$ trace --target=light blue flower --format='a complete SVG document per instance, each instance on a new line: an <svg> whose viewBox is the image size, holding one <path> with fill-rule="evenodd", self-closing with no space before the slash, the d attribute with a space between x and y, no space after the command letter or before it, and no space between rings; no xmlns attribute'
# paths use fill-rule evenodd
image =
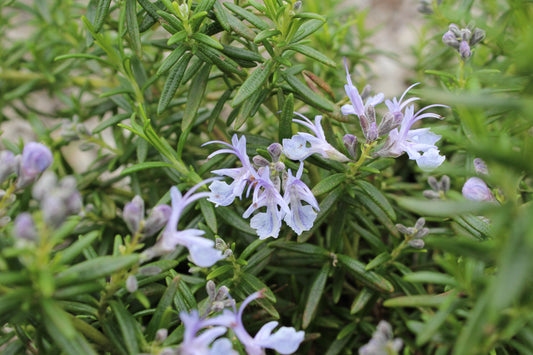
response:
<svg viewBox="0 0 533 355"><path fill-rule="evenodd" d="M218 169L211 172L217 175L230 177L234 181L230 184L222 181L215 181L208 187L211 191L208 201L215 203L216 206L228 206L234 201L235 197L242 198L242 194L247 184L250 180L254 171L249 158L246 152L246 139L244 135L239 139L235 133L232 138L232 144L221 141L211 141L204 144L202 146L209 144L218 143L226 146L229 148L220 149L210 154L207 159L219 154L226 153L237 155L243 167L238 168Z"/></svg>
<svg viewBox="0 0 533 355"><path fill-rule="evenodd" d="M260 239L265 239L269 237L277 238L281 227L281 220L285 214L290 212L289 207L270 178L270 171L268 166L260 169L258 173L254 173L253 185L254 185L253 199L252 203L244 213L242 218L248 218L253 212L262 207L266 207L266 212L257 213L250 221L250 226L255 229Z"/></svg>
<svg viewBox="0 0 533 355"><path fill-rule="evenodd" d="M291 209L286 214L284 220L299 236L304 231L310 230L316 218L317 214L314 210L319 210L318 202L307 185L302 181L300 180L303 170L303 164L301 162L295 178L289 168L288 175L284 190L284 199ZM306 201L307 205L301 203Z"/></svg>
<svg viewBox="0 0 533 355"><path fill-rule="evenodd" d="M214 248L215 244L212 240L201 237L205 232L197 229L188 229L181 231L177 230L180 217L186 206L199 199L210 196L211 192L201 192L194 194L194 192L201 186L217 178L212 178L201 182L193 187L184 195L175 187L172 187L170 191L172 206L172 212L161 237L153 248L150 249L145 253L148 258L173 251L177 245L185 246L189 251L193 263L201 267L208 267L213 265L219 260L224 258L221 251Z"/></svg>
<svg viewBox="0 0 533 355"><path fill-rule="evenodd" d="M406 107L400 127L391 130L383 148L376 154L380 156L385 156L396 157L406 152L411 160L415 160L422 170L429 171L441 165L445 158L439 154L439 151L435 144L442 136L435 134L428 128L417 129L411 130L412 125L419 120L428 117L442 119L442 116L434 113L423 112L432 107L446 107L448 106L438 105L430 105L420 110L415 114L413 105Z"/></svg>
<svg viewBox="0 0 533 355"><path fill-rule="evenodd" d="M324 131L321 125L322 116L316 115L314 123L306 117L301 114L294 112L304 120L294 119L293 122L299 123L310 129L315 135L301 132L289 139L283 139L283 149L285 154L289 159L302 161L311 155L316 153L321 155L322 157L342 162L345 162L350 160L327 142Z"/></svg>
<svg viewBox="0 0 533 355"><path fill-rule="evenodd" d="M199 317L197 310L192 310L191 313L181 312L180 317L183 323L185 330L183 336L183 341L179 349L179 354L186 355L208 355L223 354L217 351L222 349L231 351L223 353L232 355L231 341L228 348L228 343L218 342L223 339L219 339L213 343L213 341L227 331L226 327L222 326L218 326L210 328L198 335L198 332L209 325L209 321ZM213 344L212 348L210 348L211 343Z"/></svg>
<svg viewBox="0 0 533 355"><path fill-rule="evenodd" d="M235 305L233 312L226 308L221 315L211 319L213 325L222 325L231 328L241 343L243 344L248 355L264 355L264 348L272 349L281 354L291 354L295 352L304 338L304 331L297 331L291 327L282 327L272 335L272 332L279 322L274 321L266 323L257 333L253 338L251 336L244 327L242 320L242 314L247 305L254 300L263 297L264 289L248 296L242 303L237 312Z"/></svg>
<svg viewBox="0 0 533 355"><path fill-rule="evenodd" d="M494 196L491 191L483 180L477 177L472 177L467 180L464 185L462 189L462 193L465 198L469 200L481 202L488 202L495 201Z"/></svg>

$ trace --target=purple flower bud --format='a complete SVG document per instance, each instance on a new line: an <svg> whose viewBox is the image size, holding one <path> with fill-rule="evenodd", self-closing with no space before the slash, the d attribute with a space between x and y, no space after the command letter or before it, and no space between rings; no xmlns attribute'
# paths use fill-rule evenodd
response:
<svg viewBox="0 0 533 355"><path fill-rule="evenodd" d="M257 155L253 157L252 160L254 164L260 167L268 166L270 163L267 159L259 155Z"/></svg>
<svg viewBox="0 0 533 355"><path fill-rule="evenodd" d="M440 198L440 194L439 193L432 190L424 190L423 192L423 196L428 199L438 199Z"/></svg>
<svg viewBox="0 0 533 355"><path fill-rule="evenodd" d="M355 160L357 156L357 147L358 141L356 136L351 134L346 134L343 138L343 143L351 157Z"/></svg>
<svg viewBox="0 0 533 355"><path fill-rule="evenodd" d="M376 124L376 122L371 122L367 133L365 136L367 140L367 142L374 142L378 137L378 128Z"/></svg>
<svg viewBox="0 0 533 355"><path fill-rule="evenodd" d="M0 183L1 183L7 179L10 175L16 172L17 160L14 154L10 151L1 151L0 154Z"/></svg>
<svg viewBox="0 0 533 355"><path fill-rule="evenodd" d="M461 31L458 26L454 23L453 23L449 25L449 30L457 37L461 37Z"/></svg>
<svg viewBox="0 0 533 355"><path fill-rule="evenodd" d="M478 158L477 158L473 160L474 164L474 168L477 174L484 175L488 175L488 169L485 163L482 159Z"/></svg>
<svg viewBox="0 0 533 355"><path fill-rule="evenodd" d="M145 222L143 230L144 237L149 237L153 235L164 227L167 223L169 219L172 212L172 208L168 205L158 205L152 209L151 213Z"/></svg>
<svg viewBox="0 0 533 355"><path fill-rule="evenodd" d="M420 230L424 227L425 223L425 219L423 218L419 218L416 222L414 227L416 230Z"/></svg>
<svg viewBox="0 0 533 355"><path fill-rule="evenodd" d="M164 328L160 328L156 333L156 335L155 337L157 342L163 342L168 336L168 330Z"/></svg>
<svg viewBox="0 0 533 355"><path fill-rule="evenodd" d="M421 239L413 239L409 241L408 240L408 245L416 249L421 249L423 248L425 244L423 240Z"/></svg>
<svg viewBox="0 0 533 355"><path fill-rule="evenodd" d="M33 186L32 190L32 194L33 198L40 201L44 199L44 197L56 188L57 182L57 176L52 171L46 171L40 178Z"/></svg>
<svg viewBox="0 0 533 355"><path fill-rule="evenodd" d="M475 177L471 177L473 178L468 179L464 185L462 191L463 196L467 199L480 202L485 201L494 201L495 199L492 193L485 183L482 179Z"/></svg>
<svg viewBox="0 0 533 355"><path fill-rule="evenodd" d="M14 225L14 235L19 238L32 241L36 240L38 236L31 214L25 212L20 214L19 214L15 220Z"/></svg>
<svg viewBox="0 0 533 355"><path fill-rule="evenodd" d="M445 194L450 188L450 180L449 176L445 175L443 175L440 181L440 185L441 191L443 191Z"/></svg>
<svg viewBox="0 0 533 355"><path fill-rule="evenodd" d="M468 46L468 42L463 40L464 41L461 41L459 48L459 52L462 58L465 59L466 59L471 56L471 50L469 44Z"/></svg>
<svg viewBox="0 0 533 355"><path fill-rule="evenodd" d="M456 35L451 31L448 31L443 35L442 40L445 45L446 43L446 45L454 48L457 49L459 48L459 42L457 39Z"/></svg>
<svg viewBox="0 0 533 355"><path fill-rule="evenodd" d="M54 227L58 227L65 219L68 214L69 214L62 198L57 194L49 194L44 197L41 202L41 209L43 214L43 218L46 223L50 226Z"/></svg>
<svg viewBox="0 0 533 355"><path fill-rule="evenodd" d="M50 166L53 161L53 156L49 148L48 148L42 144L34 142L30 142L24 146L18 170L19 179L17 182L17 187L20 188L27 186L33 182L37 177L41 173Z"/></svg>
<svg viewBox="0 0 533 355"><path fill-rule="evenodd" d="M131 202L128 202L125 206L123 212L123 219L131 232L136 233L139 229L141 221L144 219L144 202L140 196L136 195Z"/></svg>
<svg viewBox="0 0 533 355"><path fill-rule="evenodd" d="M279 161L282 151L283 151L282 146L281 144L277 143L272 143L267 149L271 157L273 162L275 162Z"/></svg>

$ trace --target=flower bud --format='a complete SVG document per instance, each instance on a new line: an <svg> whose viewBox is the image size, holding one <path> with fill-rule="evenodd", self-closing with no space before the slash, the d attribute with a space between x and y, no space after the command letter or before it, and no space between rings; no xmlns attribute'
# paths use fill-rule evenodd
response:
<svg viewBox="0 0 533 355"><path fill-rule="evenodd" d="M30 142L24 146L18 169L18 176L17 187L22 188L27 186L33 182L37 177L41 173L50 166L53 161L53 156L49 148L48 148L42 144L34 142Z"/></svg>
<svg viewBox="0 0 533 355"><path fill-rule="evenodd" d="M461 39L468 42L470 39L472 35L472 33L470 29L469 28L465 28L461 30Z"/></svg>
<svg viewBox="0 0 533 355"><path fill-rule="evenodd" d="M144 202L140 196L136 195L131 202L128 202L125 206L123 212L123 219L131 232L136 233L139 229L141 222L144 218Z"/></svg>
<svg viewBox="0 0 533 355"><path fill-rule="evenodd" d="M416 222L414 228L418 231L422 229L424 227L425 223L425 219L423 218L419 218Z"/></svg>
<svg viewBox="0 0 533 355"><path fill-rule="evenodd" d="M47 225L54 227L58 227L64 220L68 214L68 212L66 208L62 198L58 194L52 193L45 196L41 201L41 209L43 214L43 218Z"/></svg>
<svg viewBox="0 0 533 355"><path fill-rule="evenodd" d="M459 47L459 52L462 58L465 59L466 59L471 56L471 51L470 47L467 42L467 41L462 40Z"/></svg>
<svg viewBox="0 0 533 355"><path fill-rule="evenodd" d="M488 175L488 169L485 163L482 159L478 158L477 158L473 160L474 166L474 168L476 173L482 175Z"/></svg>
<svg viewBox="0 0 533 355"><path fill-rule="evenodd" d="M128 292L132 293L138 290L138 283L136 277L133 275L129 275L126 281L126 288Z"/></svg>
<svg viewBox="0 0 533 355"><path fill-rule="evenodd" d="M440 192L440 184L437 179L433 176L429 176L428 179L428 183L433 190L438 192L439 190Z"/></svg>
<svg viewBox="0 0 533 355"><path fill-rule="evenodd" d="M467 199L480 202L485 201L495 201L493 194L482 179L475 177L471 177L473 178L468 179L464 185L462 191L463 196Z"/></svg>
<svg viewBox="0 0 533 355"><path fill-rule="evenodd" d="M270 163L267 159L261 156L257 155L253 157L252 160L254 164L260 167L264 167L269 165Z"/></svg>
<svg viewBox="0 0 533 355"><path fill-rule="evenodd" d="M368 131L366 135L365 135L368 142L374 142L378 137L378 129L375 121L373 122L371 122Z"/></svg>
<svg viewBox="0 0 533 355"><path fill-rule="evenodd" d="M5 150L0 152L0 184L4 181L12 174L16 172L17 160L14 154L10 151Z"/></svg>
<svg viewBox="0 0 533 355"><path fill-rule="evenodd" d="M280 172L284 171L286 166L285 165L283 162L279 161L274 164L274 170Z"/></svg>
<svg viewBox="0 0 533 355"><path fill-rule="evenodd" d="M162 270L159 267L155 266L146 266L139 269L139 273L142 275L147 276L154 276L160 274Z"/></svg>
<svg viewBox="0 0 533 355"><path fill-rule="evenodd" d="M282 151L282 145L278 143L272 143L267 149L272 159L272 162L276 162L279 161Z"/></svg>
<svg viewBox="0 0 533 355"><path fill-rule="evenodd" d="M440 190L444 192L445 193L449 191L450 187L450 180L449 176L445 175L443 175L440 181Z"/></svg>
<svg viewBox="0 0 533 355"><path fill-rule="evenodd" d="M423 248L425 244L423 240L421 239L413 239L409 241L408 240L408 245L416 249L421 249Z"/></svg>
<svg viewBox="0 0 533 355"><path fill-rule="evenodd" d="M458 26L454 23L453 23L449 25L449 31L451 31L455 36L460 38L462 35L461 31Z"/></svg>
<svg viewBox="0 0 533 355"><path fill-rule="evenodd" d="M357 158L357 147L358 141L356 136L351 134L346 134L343 138L343 142L345 147L350 155L354 160Z"/></svg>
<svg viewBox="0 0 533 355"><path fill-rule="evenodd" d="M210 300L215 300L216 294L216 286L213 280L208 280L206 284L206 291Z"/></svg>
<svg viewBox="0 0 533 355"><path fill-rule="evenodd" d="M457 49L459 48L459 42L457 39L456 35L451 31L448 31L443 35L442 40L445 45L446 43L446 45L454 48Z"/></svg>
<svg viewBox="0 0 533 355"><path fill-rule="evenodd" d="M416 233L414 237L414 238L419 239L421 239L425 237L429 234L430 231L429 228L424 227L424 228L419 229Z"/></svg>
<svg viewBox="0 0 533 355"><path fill-rule="evenodd" d="M54 173L50 171L46 171L33 186L32 190L32 194L33 198L40 201L44 199L45 196L56 188L57 182L57 177Z"/></svg>
<svg viewBox="0 0 533 355"><path fill-rule="evenodd" d="M15 237L27 240L33 241L37 240L38 236L31 214L26 212L19 214L16 218L14 222L14 233Z"/></svg>
<svg viewBox="0 0 533 355"><path fill-rule="evenodd" d="M392 130L400 125L403 119L403 114L400 112L387 112L383 117L378 127L378 134L379 136L383 136L387 134Z"/></svg>
<svg viewBox="0 0 533 355"><path fill-rule="evenodd" d="M472 46L480 42L484 39L486 35L485 31L482 30L478 28L476 28L473 33L471 38L470 39L469 44Z"/></svg>
<svg viewBox="0 0 533 355"><path fill-rule="evenodd" d="M439 193L432 190L424 190L423 193L423 195L425 198L433 200L434 199L438 199L440 198L440 194Z"/></svg>
<svg viewBox="0 0 533 355"><path fill-rule="evenodd" d="M302 6L302 1L296 1L293 6L293 11L299 11Z"/></svg>
<svg viewBox="0 0 533 355"><path fill-rule="evenodd" d="M168 330L164 328L160 328L162 329L157 330L156 335L155 337L156 341L161 342L165 341L168 336Z"/></svg>
<svg viewBox="0 0 533 355"><path fill-rule="evenodd" d="M146 219L143 230L144 237L149 237L153 235L163 228L167 223L169 219L173 209L169 206L164 204L162 205L158 205L153 208L148 218Z"/></svg>
<svg viewBox="0 0 533 355"><path fill-rule="evenodd" d="M370 96L371 92L371 87L368 83L363 89L360 95L362 100L364 101L365 100Z"/></svg>

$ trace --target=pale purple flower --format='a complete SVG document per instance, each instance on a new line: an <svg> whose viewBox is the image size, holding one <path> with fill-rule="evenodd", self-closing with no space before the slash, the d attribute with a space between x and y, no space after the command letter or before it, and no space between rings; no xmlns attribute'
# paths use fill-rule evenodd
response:
<svg viewBox="0 0 533 355"><path fill-rule="evenodd" d="M380 93L374 96L369 97L363 105L363 99L359 93L356 87L353 85L347 64L346 59L344 59L345 68L347 76L346 75L347 83L345 86L345 91L351 102L351 104L343 105L341 108L342 113L345 115L351 114L355 114L360 117L365 115L365 107L370 106L375 106L382 102L384 98L384 94Z"/></svg>
<svg viewBox="0 0 533 355"><path fill-rule="evenodd" d="M234 201L235 197L242 198L242 194L254 171L249 158L246 152L246 139L244 135L239 139L235 133L232 138L232 144L221 141L211 141L203 144L202 146L209 144L218 143L227 146L228 148L219 149L208 156L208 159L218 154L227 153L236 155L241 162L242 167L238 168L232 168L222 169L211 171L216 175L229 177L234 180L231 184L221 181L215 181L208 187L211 191L208 201L215 203L216 206L228 206Z"/></svg>
<svg viewBox="0 0 533 355"><path fill-rule="evenodd" d="M481 202L485 202L496 201L491 191L483 180L477 177L472 177L467 180L464 185L462 189L462 193L465 198L469 200Z"/></svg>
<svg viewBox="0 0 533 355"><path fill-rule="evenodd" d="M406 152L411 160L415 160L421 169L427 171L433 170L441 164L445 160L444 156L439 155L439 151L435 144L442 137L431 132L429 128L424 128L411 130L412 125L417 121L423 118L430 117L441 119L442 117L436 113L422 112L432 107L446 107L448 106L438 105L430 105L420 110L415 114L413 105L406 107L400 128L396 128L391 130L384 146L376 155L385 156L396 157Z"/></svg>
<svg viewBox="0 0 533 355"><path fill-rule="evenodd" d="M262 207L266 207L266 212L262 212L258 213L251 218L250 226L255 229L260 239L265 239L269 237L277 238L281 227L281 220L285 214L290 212L289 206L280 194L278 189L272 181L270 177L270 170L268 166L261 169L260 173L254 173L254 183L253 202L245 212L242 217L247 218L256 210Z"/></svg>
<svg viewBox="0 0 533 355"><path fill-rule="evenodd" d="M345 162L350 160L327 142L324 131L321 125L322 116L316 115L314 123L303 115L294 112L304 120L295 119L292 121L302 124L311 130L314 134L299 132L290 139L283 139L283 149L285 154L289 159L302 161L311 155L316 153L321 155L322 157L342 162Z"/></svg>
<svg viewBox="0 0 533 355"><path fill-rule="evenodd" d="M284 220L299 236L304 231L310 230L316 218L317 214L315 210L319 211L319 204L309 188L304 182L300 180L303 170L303 163L300 163L300 166L294 178L290 169L288 171L288 176L284 190L284 200L289 206L290 210L286 214ZM307 205L301 203L306 201Z"/></svg>
<svg viewBox="0 0 533 355"><path fill-rule="evenodd" d="M0 183L1 183L5 180L12 174L16 172L17 160L17 159L14 154L10 151L5 150L0 152Z"/></svg>
<svg viewBox="0 0 533 355"><path fill-rule="evenodd" d="M191 313L181 312L180 317L185 328L183 336L183 341L179 349L179 354L184 355L213 355L218 354L209 348L214 340L223 334L228 330L223 326L217 326L206 330L198 335L198 332L210 324L209 320L206 320L199 317L197 310L192 310ZM227 349L227 343L213 344L214 351L221 348L221 347Z"/></svg>
<svg viewBox="0 0 533 355"><path fill-rule="evenodd" d="M132 200L125 205L123 212L123 219L128 227L128 228L132 233L136 233L139 229L140 225L144 218L144 202L142 198L137 194Z"/></svg>
<svg viewBox="0 0 533 355"><path fill-rule="evenodd" d="M23 212L17 216L14 222L14 228L13 232L16 237L26 240L34 241L38 238L38 234L31 214L26 212Z"/></svg>
<svg viewBox="0 0 533 355"><path fill-rule="evenodd" d="M279 322L274 321L266 323L257 333L253 338L244 327L242 320L242 315L244 310L249 303L256 299L263 297L264 289L248 296L242 303L238 311L234 308L233 312L227 309L223 311L222 315L216 317L211 320L213 324L226 326L231 328L241 343L243 344L248 355L264 355L264 349L272 349L281 354L291 354L295 352L304 338L304 331L297 331L291 327L282 327L276 332L272 334L272 332Z"/></svg>
<svg viewBox="0 0 533 355"><path fill-rule="evenodd" d="M399 353L403 346L403 341L399 338L393 338L393 334L391 325L387 322L382 320L379 323L376 330L373 334L372 338L369 342L359 349L359 355L390 355Z"/></svg>
<svg viewBox="0 0 533 355"><path fill-rule="evenodd" d="M185 246L189 251L193 263L201 267L210 267L223 258L222 252L214 248L215 244L212 240L201 237L205 232L197 229L188 229L181 231L177 230L180 217L186 206L199 199L210 196L210 192L204 192L194 193L198 188L215 179L207 179L194 186L184 195L175 187L172 187L170 191L172 207L172 212L162 235L154 247L145 252L147 257L151 257L173 251L177 245Z"/></svg>
<svg viewBox="0 0 533 355"><path fill-rule="evenodd" d="M17 173L18 175L17 187L20 188L24 187L32 183L37 177L41 173L51 165L53 161L53 156L49 148L42 144L34 142L29 142L24 146Z"/></svg>
<svg viewBox="0 0 533 355"><path fill-rule="evenodd" d="M153 235L166 225L172 213L172 209L169 205L163 204L162 205L158 205L153 208L149 216L144 223L143 234L145 237L149 237Z"/></svg>

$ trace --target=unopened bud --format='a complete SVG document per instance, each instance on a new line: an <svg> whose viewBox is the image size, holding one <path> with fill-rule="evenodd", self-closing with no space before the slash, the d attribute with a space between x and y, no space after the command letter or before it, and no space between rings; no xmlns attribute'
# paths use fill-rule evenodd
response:
<svg viewBox="0 0 533 355"><path fill-rule="evenodd" d="M349 154L354 160L357 158L357 147L358 141L356 136L351 134L346 134L343 138L343 143Z"/></svg>
<svg viewBox="0 0 533 355"><path fill-rule="evenodd" d="M218 237L216 237L215 240L215 248L218 250L225 250L227 249L227 245L224 241L224 240Z"/></svg>
<svg viewBox="0 0 533 355"><path fill-rule="evenodd" d="M216 295L215 298L216 301L222 301L226 299L229 293L229 289L225 286L221 286L218 290Z"/></svg>
<svg viewBox="0 0 533 355"><path fill-rule="evenodd" d="M272 143L267 149L272 159L272 162L276 162L279 161L282 151L282 145L278 143Z"/></svg>
<svg viewBox="0 0 533 355"><path fill-rule="evenodd" d="M144 219L144 202L140 196L136 195L131 202L128 202L125 206L123 212L123 219L131 232L136 233L139 229L141 221Z"/></svg>
<svg viewBox="0 0 533 355"><path fill-rule="evenodd" d="M228 248L229 249L226 249L223 253L224 258L227 258L232 256L233 255L233 251L232 250Z"/></svg>
<svg viewBox="0 0 533 355"><path fill-rule="evenodd" d="M160 268L156 266L148 266L140 268L139 271L140 275L151 276L157 275L162 272L161 268Z"/></svg>
<svg viewBox="0 0 533 355"><path fill-rule="evenodd" d="M365 108L365 114L367 117L369 122L371 123L375 123L376 121L376 116L375 109L373 105L367 105Z"/></svg>
<svg viewBox="0 0 533 355"><path fill-rule="evenodd" d="M5 150L0 152L0 184L4 181L12 174L16 172L17 160L14 154L10 151Z"/></svg>
<svg viewBox="0 0 533 355"><path fill-rule="evenodd" d="M474 164L474 168L476 173L482 175L488 175L488 169L484 161L480 158L476 158L473 162Z"/></svg>
<svg viewBox="0 0 533 355"><path fill-rule="evenodd" d="M32 189L32 194L33 198L40 201L44 199L44 197L56 188L57 182L57 176L52 171L46 171L34 185Z"/></svg>
<svg viewBox="0 0 533 355"><path fill-rule="evenodd" d="M363 101L370 96L371 92L371 87L368 83L363 89L360 95Z"/></svg>
<svg viewBox="0 0 533 355"><path fill-rule="evenodd" d="M138 283L136 277L133 275L129 275L126 281L126 288L128 291L128 292L132 293L138 290Z"/></svg>
<svg viewBox="0 0 533 355"><path fill-rule="evenodd" d="M145 221L143 229L143 233L145 237L149 237L153 235L163 228L167 223L169 219L172 212L172 208L168 205L162 204L164 205L158 205L153 208L149 216Z"/></svg>
<svg viewBox="0 0 533 355"><path fill-rule="evenodd" d="M468 179L464 185L462 191L463 196L467 199L474 201L482 202L495 201L493 194L482 179L475 177L471 177L473 178Z"/></svg>
<svg viewBox="0 0 533 355"><path fill-rule="evenodd" d="M416 249L421 249L423 248L425 244L423 240L421 239L413 239L409 241L408 240L408 245Z"/></svg>
<svg viewBox="0 0 533 355"><path fill-rule="evenodd" d="M425 223L425 219L423 218L419 218L416 222L414 227L416 230L420 230L424 227Z"/></svg>
<svg viewBox="0 0 533 355"><path fill-rule="evenodd" d="M429 228L424 227L424 228L419 229L416 233L414 237L414 238L419 239L421 239L425 237L429 234L430 231Z"/></svg>
<svg viewBox="0 0 533 355"><path fill-rule="evenodd" d="M461 31L458 26L454 23L453 23L449 25L449 30L457 37L461 37L462 35Z"/></svg>
<svg viewBox="0 0 533 355"><path fill-rule="evenodd" d="M395 225L398 231L403 234L407 234L408 236L409 232L409 231L407 227L402 224L397 224Z"/></svg>
<svg viewBox="0 0 533 355"><path fill-rule="evenodd" d="M367 133L365 136L366 137L368 142L374 142L378 137L378 129L375 121L373 122L371 122Z"/></svg>
<svg viewBox="0 0 533 355"><path fill-rule="evenodd" d="M423 196L428 199L438 199L440 198L440 194L439 193L432 190L424 190L423 192Z"/></svg>
<svg viewBox="0 0 533 355"><path fill-rule="evenodd" d="M254 164L260 167L264 167L269 165L270 163L267 159L261 156L257 155L253 157L252 160Z"/></svg>
<svg viewBox="0 0 533 355"><path fill-rule="evenodd" d="M401 123L403 118L403 114L400 112L387 112L383 117L378 127L378 134L379 136L383 136L389 133L393 129L398 127Z"/></svg>
<svg viewBox="0 0 533 355"><path fill-rule="evenodd" d="M157 342L161 342L165 341L168 336L168 330L164 328L160 328L162 329L157 330L155 338Z"/></svg>
<svg viewBox="0 0 533 355"><path fill-rule="evenodd" d="M437 179L433 176L429 176L428 179L428 183L433 190L438 192L439 190L440 192L440 184Z"/></svg>
<svg viewBox="0 0 533 355"><path fill-rule="evenodd" d="M472 35L472 33L470 29L469 28L465 28L461 30L461 39L468 42L470 39Z"/></svg>
<svg viewBox="0 0 533 355"><path fill-rule="evenodd" d="M456 35L451 31L447 31L443 36L442 39L443 43L447 45L456 49L460 48L459 47L459 42L457 39Z"/></svg>
<svg viewBox="0 0 533 355"><path fill-rule="evenodd" d="M17 238L21 238L21 239L33 241L37 240L38 235L31 214L25 212L20 214L16 218L14 222L14 234Z"/></svg>
<svg viewBox="0 0 533 355"><path fill-rule="evenodd" d="M463 40L464 41L461 41L459 49L459 52L462 58L465 59L469 58L471 55L471 50L469 44L468 46L468 42Z"/></svg>
<svg viewBox="0 0 533 355"><path fill-rule="evenodd" d="M208 280L206 284L206 291L210 300L214 300L216 296L216 286L213 280Z"/></svg>
<svg viewBox="0 0 533 355"><path fill-rule="evenodd" d="M34 142L30 142L24 146L17 173L18 173L17 187L20 188L25 187L32 183L37 177L41 173L50 166L53 161L53 156L49 148L48 148L42 144Z"/></svg>
<svg viewBox="0 0 533 355"><path fill-rule="evenodd" d="M445 175L443 175L440 181L440 187L441 191L445 193L449 191L451 182L449 176Z"/></svg>
<svg viewBox="0 0 533 355"><path fill-rule="evenodd" d="M476 28L473 33L471 38L470 39L469 44L472 46L480 42L484 39L486 35L485 31L478 28Z"/></svg>
<svg viewBox="0 0 533 355"><path fill-rule="evenodd" d="M296 11L300 10L300 9L302 6L302 1L296 1L293 6L293 10Z"/></svg>
<svg viewBox="0 0 533 355"><path fill-rule="evenodd" d="M274 170L280 172L284 171L285 169L285 164L283 162L279 161L274 164Z"/></svg>

